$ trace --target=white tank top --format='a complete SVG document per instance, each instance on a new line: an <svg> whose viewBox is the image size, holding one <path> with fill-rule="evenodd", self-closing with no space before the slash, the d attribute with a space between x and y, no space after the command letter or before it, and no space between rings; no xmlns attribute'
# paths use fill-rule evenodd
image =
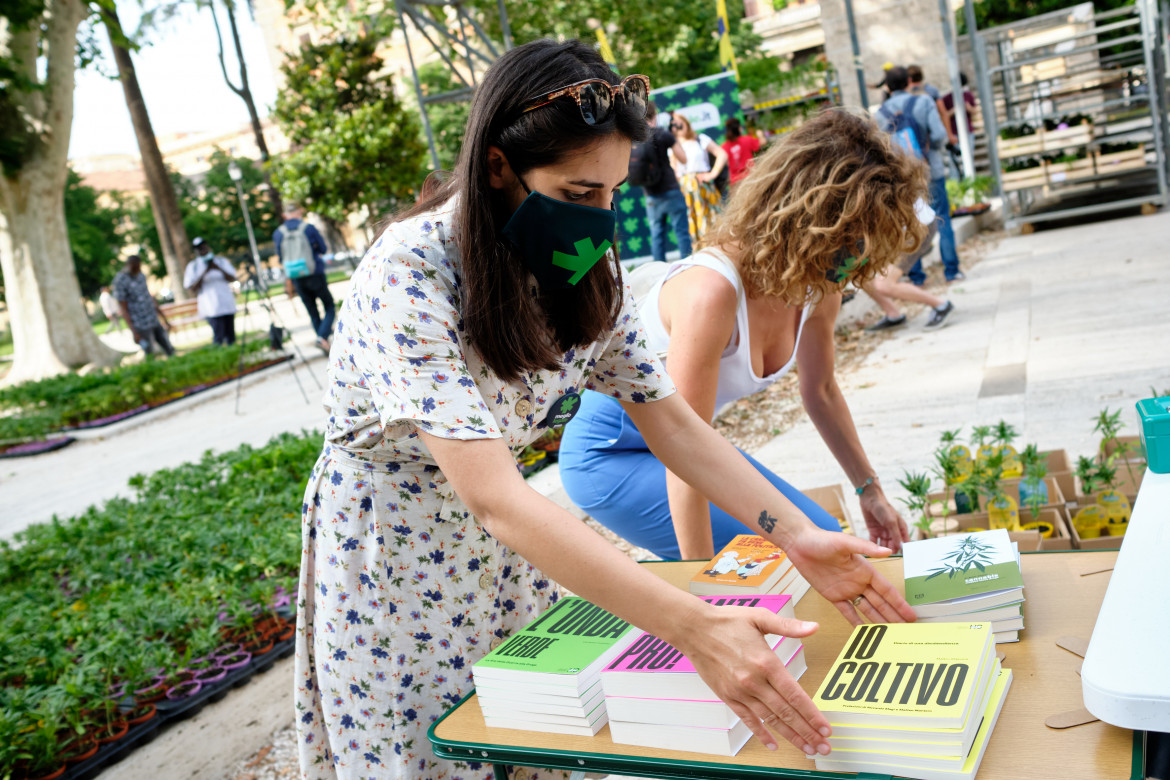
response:
<svg viewBox="0 0 1170 780"><path fill-rule="evenodd" d="M664 283L689 267L700 266L720 273L735 288L737 299L736 322L728 344L720 358L715 410L716 416L730 403L763 390L789 372L794 365L804 325L814 308L812 304L806 305L802 312L791 357L780 369L765 377L756 376L752 367L746 296L738 272L723 252L715 248L706 248L685 259L675 261L660 280L651 287L644 300L639 302L640 313L650 348L665 356L669 343L669 336L662 322L659 305L660 293Z"/></svg>

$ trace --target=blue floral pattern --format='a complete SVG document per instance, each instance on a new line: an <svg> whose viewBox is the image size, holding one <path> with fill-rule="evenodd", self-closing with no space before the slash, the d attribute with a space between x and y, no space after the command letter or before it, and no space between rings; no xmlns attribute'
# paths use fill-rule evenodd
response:
<svg viewBox="0 0 1170 780"><path fill-rule="evenodd" d="M295 694L302 777L309 778L383 778L449 780L492 777L489 765L437 760L425 735L431 724L472 688L471 665L556 600L556 586L523 559L487 534L457 498L417 434L421 430L446 439L502 438L517 450L544 433L543 418L562 395L588 387L633 402L653 401L674 391L657 358L648 348L627 289L622 311L607 340L566 352L557 370L528 372L517 381L502 382L467 345L459 310L460 259L448 230L453 202L434 212L391 225L371 248L353 276L350 292L341 308L329 365L330 383L325 403L329 416L325 446L307 484L303 513ZM542 769L529 777L551 776Z"/></svg>

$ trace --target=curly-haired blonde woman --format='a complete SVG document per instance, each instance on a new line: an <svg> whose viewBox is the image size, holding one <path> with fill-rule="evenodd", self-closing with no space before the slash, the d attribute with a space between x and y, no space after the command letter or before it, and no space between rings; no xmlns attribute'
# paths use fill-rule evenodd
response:
<svg viewBox="0 0 1170 780"><path fill-rule="evenodd" d="M896 550L908 537L906 524L888 500L860 442L847 405L834 377L834 325L845 283L865 284L920 244L929 229L916 218L915 203L926 195L926 167L896 150L870 119L837 109L813 118L768 151L733 191L731 201L697 253L674 263L640 306L650 348L667 355L667 368L679 392L702 418L710 421L724 405L764 389L796 366L804 407L857 492L872 540ZM564 486L575 503L618 535L667 559L709 558L736 534L753 532L665 468L648 448L637 428L615 400L598 393L587 393L580 413L567 428L560 449ZM838 531L838 521L750 457L750 462L819 527Z"/></svg>

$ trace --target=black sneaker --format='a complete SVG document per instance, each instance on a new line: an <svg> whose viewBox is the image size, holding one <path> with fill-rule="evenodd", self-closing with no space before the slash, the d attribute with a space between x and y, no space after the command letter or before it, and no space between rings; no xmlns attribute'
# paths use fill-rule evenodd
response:
<svg viewBox="0 0 1170 780"><path fill-rule="evenodd" d="M896 318L892 318L885 316L874 324L865 328L865 332L875 332L895 328L904 325L907 317L903 314Z"/></svg>
<svg viewBox="0 0 1170 780"><path fill-rule="evenodd" d="M936 309L932 309L929 319L925 326L927 328L938 328L944 325L947 318L954 308L953 304L948 299L941 308Z"/></svg>
<svg viewBox="0 0 1170 780"><path fill-rule="evenodd" d="M947 283L957 282L966 280L967 277L965 275L962 271L957 271L954 275L947 279Z"/></svg>

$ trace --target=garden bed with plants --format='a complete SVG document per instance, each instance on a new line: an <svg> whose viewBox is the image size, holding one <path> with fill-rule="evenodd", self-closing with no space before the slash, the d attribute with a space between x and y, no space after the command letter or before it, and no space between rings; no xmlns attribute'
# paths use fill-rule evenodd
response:
<svg viewBox="0 0 1170 780"><path fill-rule="evenodd" d="M36 454L65 445L64 437L51 438L53 434L103 427L207 390L238 377L241 350L246 349L244 375L290 359L290 354L269 352L266 341L254 341L243 347L223 348L207 347L165 360L148 360L142 363L87 375L69 374L35 382L29 382L0 390L0 457Z"/></svg>
<svg viewBox="0 0 1170 780"><path fill-rule="evenodd" d="M138 497L113 500L73 518L30 527L0 546L0 659L0 778L91 777L171 721L189 715L292 651L295 589L301 548L299 515L304 484L320 449L320 435L281 435L259 450L249 446L130 481Z"/></svg>
<svg viewBox="0 0 1170 780"><path fill-rule="evenodd" d="M899 483L910 495L903 501L914 515L918 539L995 528L1006 529L1022 550L1083 548L1096 549L1117 549L1127 528L1131 508L1147 464L1138 438L1122 436L1121 410L1111 411L1106 407L1093 420L1095 432L1102 438L1094 456L1081 455L1073 468L1065 450L1039 451L1034 443L1017 452L1013 444L1018 434L1005 420L994 426L973 426L969 440L974 452L960 441L961 429L944 432L934 453L934 463L927 472L905 472Z"/></svg>

